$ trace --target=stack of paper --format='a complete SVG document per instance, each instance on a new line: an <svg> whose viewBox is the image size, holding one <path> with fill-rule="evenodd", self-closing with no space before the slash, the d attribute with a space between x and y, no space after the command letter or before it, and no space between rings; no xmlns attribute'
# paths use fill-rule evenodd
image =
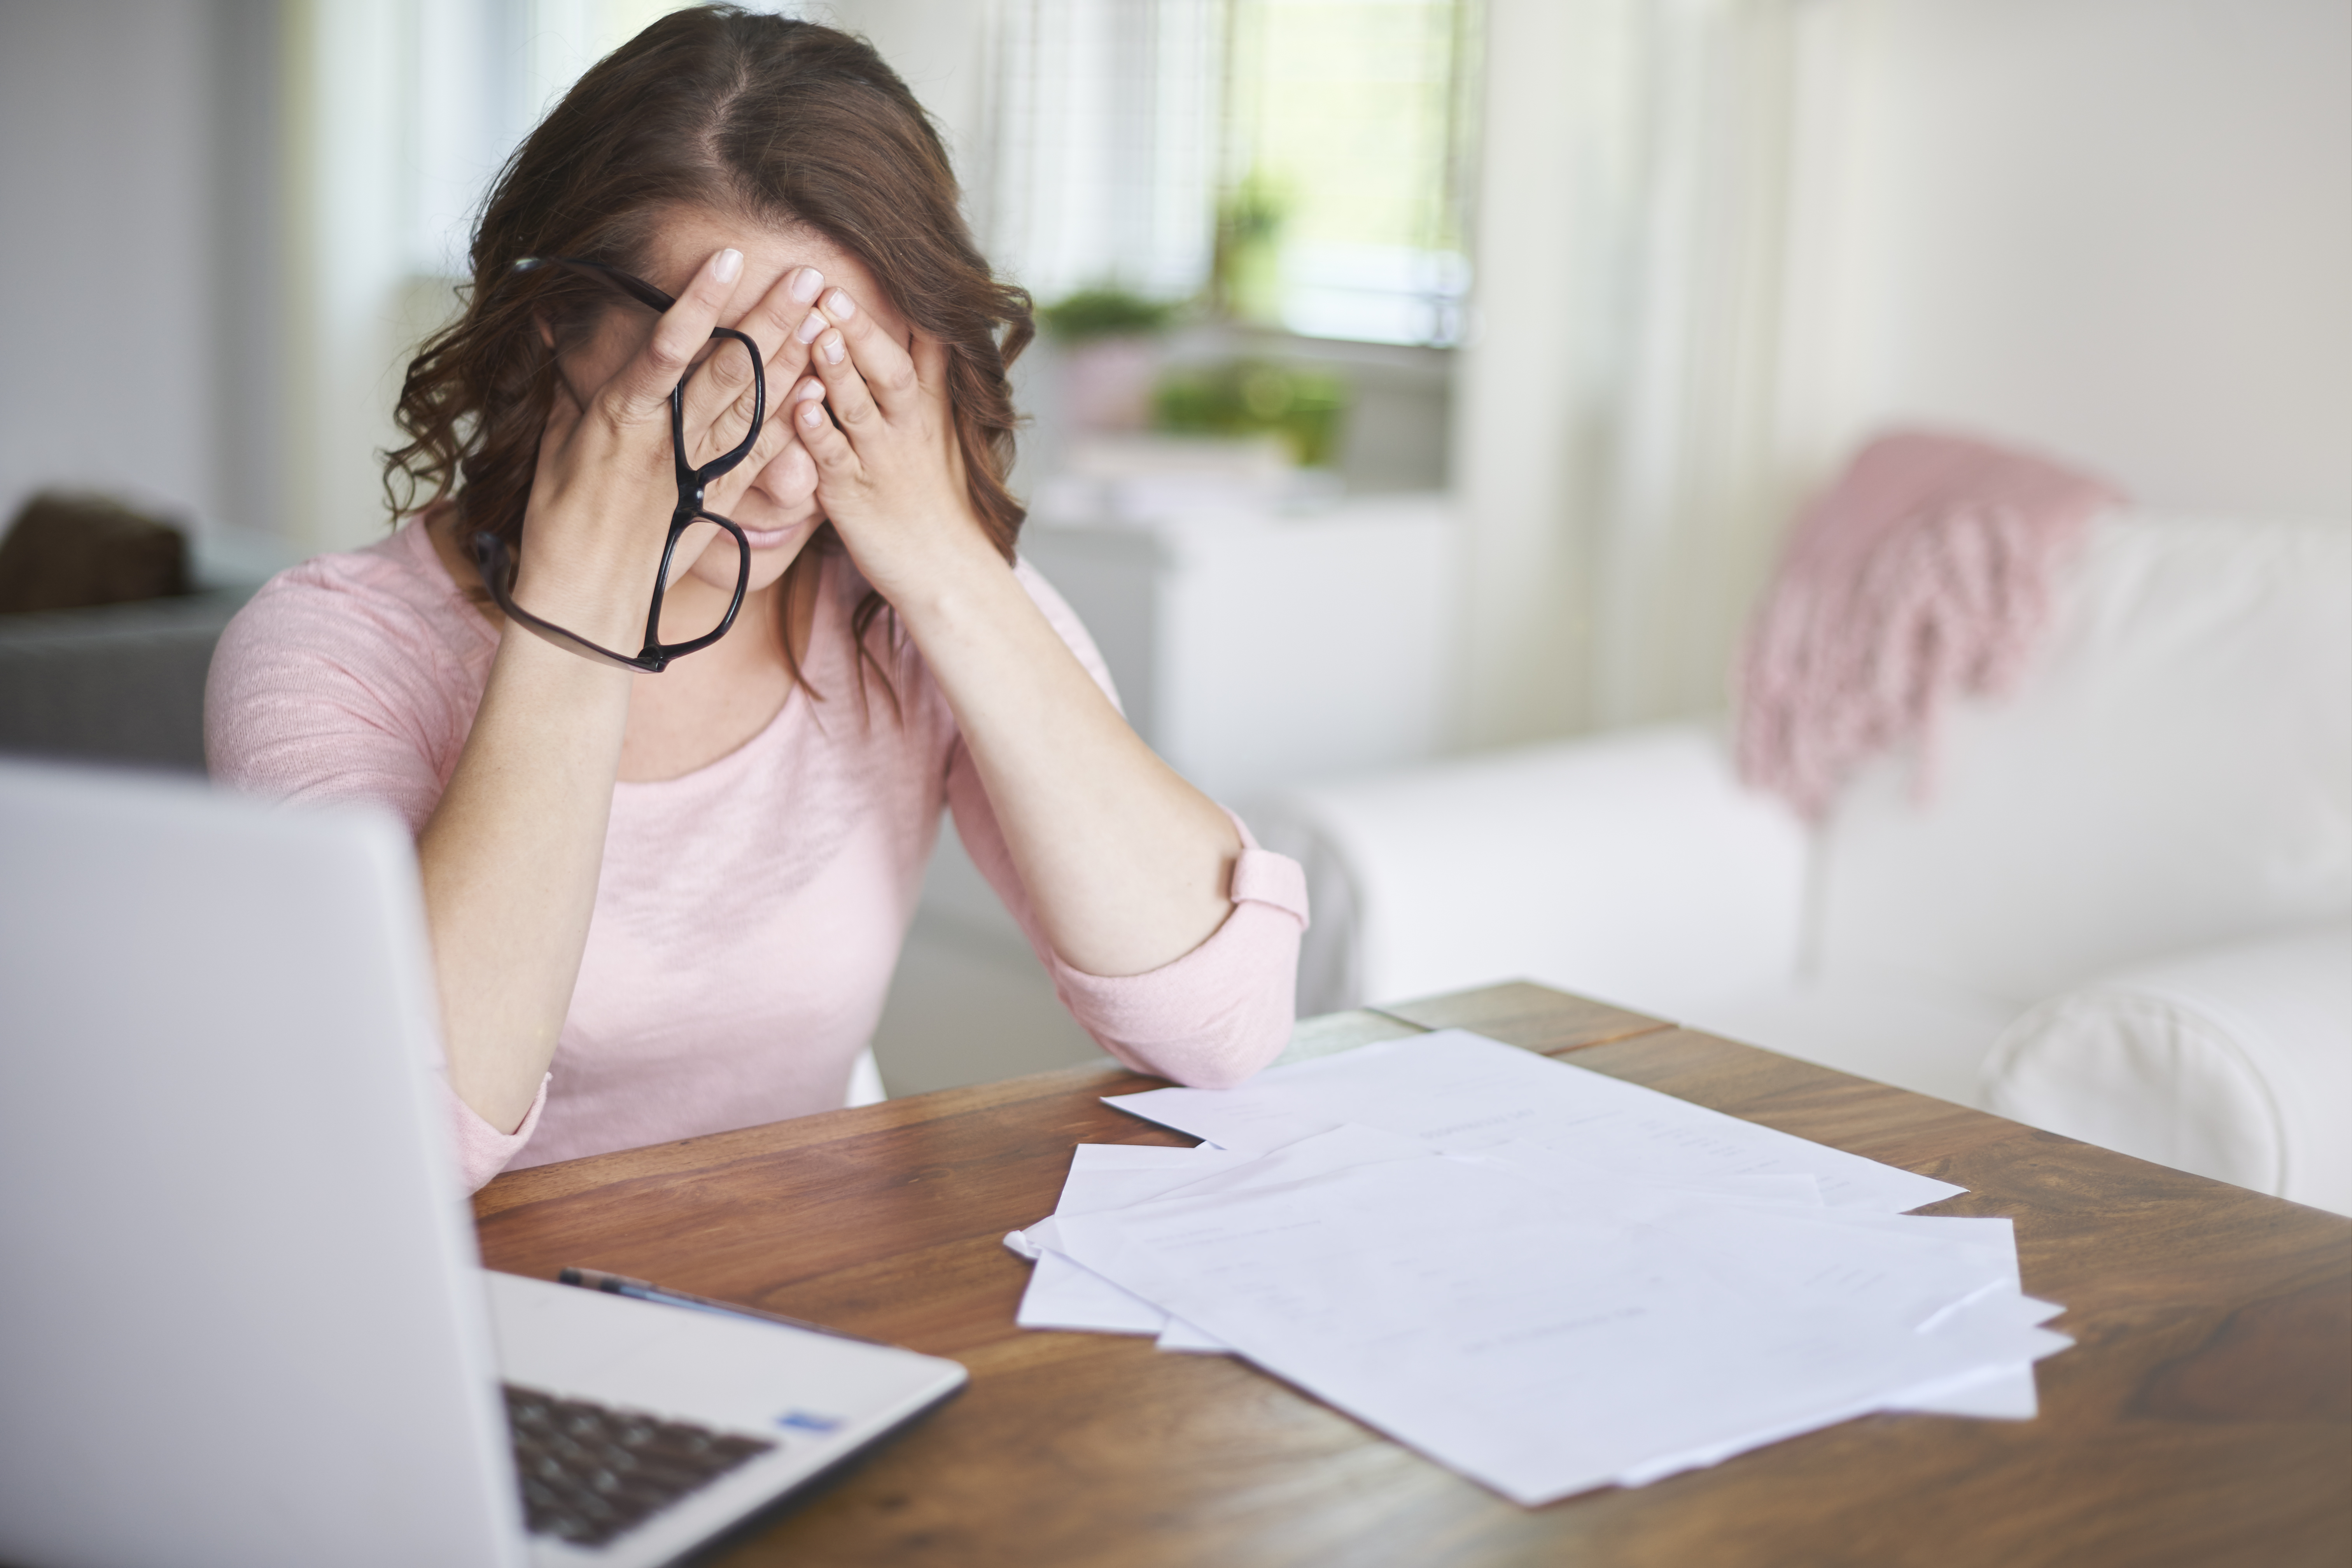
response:
<svg viewBox="0 0 2352 1568"><path fill-rule="evenodd" d="M1908 1217L1900 1212L1963 1190L1460 1031L1445 1031L1276 1069L1235 1090L1159 1089L1107 1102L1210 1142L1194 1149L1081 1144L1055 1215L1006 1240L1038 1264L1018 1321L1026 1327L1157 1334L1162 1349L1234 1352L1520 1503L1533 1505L1604 1484L1635 1485L1876 1410L1903 1409L2026 1419L2036 1411L2031 1363L2072 1342L2038 1326L2063 1309L2022 1295L2009 1220Z"/></svg>

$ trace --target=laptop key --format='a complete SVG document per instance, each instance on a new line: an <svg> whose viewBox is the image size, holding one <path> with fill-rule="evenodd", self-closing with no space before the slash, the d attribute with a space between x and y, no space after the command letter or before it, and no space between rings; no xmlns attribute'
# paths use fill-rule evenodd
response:
<svg viewBox="0 0 2352 1568"><path fill-rule="evenodd" d="M506 1400L527 1524L530 1531L593 1548L611 1542L673 1503L776 1446L770 1440L732 1434L507 1384Z"/></svg>

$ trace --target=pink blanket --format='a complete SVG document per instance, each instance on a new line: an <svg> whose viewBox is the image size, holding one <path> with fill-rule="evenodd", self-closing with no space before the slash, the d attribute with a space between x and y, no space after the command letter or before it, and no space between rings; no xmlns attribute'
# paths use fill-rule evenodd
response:
<svg viewBox="0 0 2352 1568"><path fill-rule="evenodd" d="M2096 514L2123 499L2105 484L2029 455L1956 437L1898 431L1871 442L1835 487L1801 519L1748 638L1741 666L1738 763L1744 782L1784 795L1811 821L1823 818L1850 774L1871 756L1909 742L1930 742L1939 705L1954 693L2000 696L2013 688L2047 616L2053 575Z"/></svg>

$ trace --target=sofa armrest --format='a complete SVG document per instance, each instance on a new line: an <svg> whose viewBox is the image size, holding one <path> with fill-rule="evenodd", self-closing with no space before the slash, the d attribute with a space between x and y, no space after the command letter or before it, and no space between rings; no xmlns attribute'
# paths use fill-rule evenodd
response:
<svg viewBox="0 0 2352 1568"><path fill-rule="evenodd" d="M1706 727L1683 725L1620 732L1286 792L1248 813L1259 840L1307 867L1314 919L1302 956L1300 1011L1305 1014L1525 977L1671 1017L1694 997L1790 976L1796 965L1804 910L1809 836L1790 811L1738 785L1721 741Z"/></svg>
<svg viewBox="0 0 2352 1568"><path fill-rule="evenodd" d="M2128 969L2036 1005L2004 1030L1985 1064L1984 1103L1999 1114L2152 1161L2345 1214L2352 1213L2352 921L2336 921L2261 941L2218 947Z"/></svg>

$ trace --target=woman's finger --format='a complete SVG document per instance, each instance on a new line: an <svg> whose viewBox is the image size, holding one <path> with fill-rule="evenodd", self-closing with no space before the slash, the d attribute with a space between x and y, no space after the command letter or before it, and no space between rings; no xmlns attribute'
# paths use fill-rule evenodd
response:
<svg viewBox="0 0 2352 1568"><path fill-rule="evenodd" d="M835 424L825 406L825 388L813 379L797 386L788 405L792 430L817 465L821 487L828 482L838 484L855 477L862 470L856 453L849 440Z"/></svg>
<svg viewBox="0 0 2352 1568"><path fill-rule="evenodd" d="M671 309L661 316L649 341L607 384L604 394L618 416L630 423L647 420L666 411L669 396L708 340L740 276L744 258L730 247L716 253L703 264Z"/></svg>
<svg viewBox="0 0 2352 1568"><path fill-rule="evenodd" d="M705 366L688 384L684 420L704 458L732 448L751 423L759 384L751 373L751 359L731 340L718 340ZM771 400L805 369L808 350L793 333L823 287L822 275L806 267L787 270L733 326L752 339L761 357Z"/></svg>
<svg viewBox="0 0 2352 1568"><path fill-rule="evenodd" d="M895 422L910 410L919 392L916 368L905 346L887 333L842 289L836 287L824 293L818 310L833 331L833 338L816 334L815 369L823 375L832 353L839 353L842 362L853 366L887 417ZM805 323L800 332L810 332ZM838 346L828 350L829 341Z"/></svg>
<svg viewBox="0 0 2352 1568"><path fill-rule="evenodd" d="M792 427L792 405L788 395L793 384L770 376L770 394L760 435L744 461L717 481L709 503L723 512L761 479L769 467L781 457L800 449ZM744 404L746 419L750 405Z"/></svg>
<svg viewBox="0 0 2352 1568"><path fill-rule="evenodd" d="M780 454L796 444L790 428L790 407L788 402L780 402L775 395L781 385L789 391L789 384L772 378L770 384L770 398L764 412L761 429L751 453L737 473L755 473Z"/></svg>
<svg viewBox="0 0 2352 1568"><path fill-rule="evenodd" d="M810 370L823 383L835 419L854 442L884 416L849 351L840 330L828 327L812 344Z"/></svg>

